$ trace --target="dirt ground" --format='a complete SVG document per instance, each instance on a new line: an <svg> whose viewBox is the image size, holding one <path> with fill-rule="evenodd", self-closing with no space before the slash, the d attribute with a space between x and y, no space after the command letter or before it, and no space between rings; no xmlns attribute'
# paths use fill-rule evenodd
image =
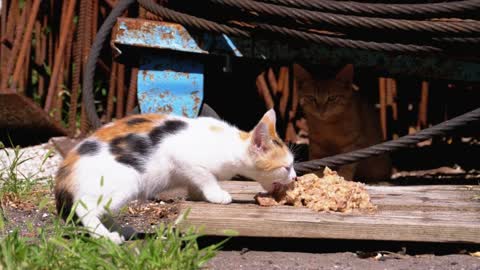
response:
<svg viewBox="0 0 480 270"><path fill-rule="evenodd" d="M129 226L134 228L140 232L154 232L156 227L162 223L167 223L172 221L177 217L178 211L176 206L176 202L146 202L140 203L135 201L131 203L115 217L115 221L122 226ZM3 206L3 212L6 222L5 227L7 232L11 232L15 229L19 230L20 235L25 236L36 236L36 228L47 228L54 223L56 218L56 213L53 207L53 201L51 201L48 206L40 210L33 206L27 205L17 205L10 202Z"/></svg>
<svg viewBox="0 0 480 270"><path fill-rule="evenodd" d="M252 270L256 269L260 270L295 269L328 269L349 270L360 269L379 270L390 269L394 270L425 269L458 269L471 270L480 269L480 259L465 255L450 255L438 256L430 255L410 256L400 259L388 257L381 260L377 260L373 258L361 259L356 254L351 252L331 253L323 253L275 252L251 251L244 253L237 251L223 251L209 263L208 269L247 269Z"/></svg>
<svg viewBox="0 0 480 270"><path fill-rule="evenodd" d="M379 269L405 270L412 269L480 269L480 258L469 255L474 250L478 250L479 246L455 244L367 241L328 240L314 239L278 239L246 238L237 238L228 242L223 249L208 265L207 269L263 269L267 270L280 269L368 269L374 270Z"/></svg>

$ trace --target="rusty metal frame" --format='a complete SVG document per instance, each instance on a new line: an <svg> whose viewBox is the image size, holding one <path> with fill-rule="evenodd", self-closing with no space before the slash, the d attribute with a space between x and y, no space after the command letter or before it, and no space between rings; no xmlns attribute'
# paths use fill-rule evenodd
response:
<svg viewBox="0 0 480 270"><path fill-rule="evenodd" d="M295 61L312 64L325 64L338 65L350 62L361 68L368 68L383 76L411 76L426 79L440 79L476 82L480 81L480 59L467 60L455 59L441 55L415 55L393 54L356 49L334 48L311 43L287 40L274 40L258 36L253 39L249 39L237 37L229 37L221 34L199 33L188 32L184 27L178 24L160 21L154 21L135 19L119 18L112 37L112 44L118 44L205 54L228 55L272 61L285 62ZM126 35L121 32L128 28L129 36L135 36L135 40L126 40ZM167 33L178 31L178 35L161 34L157 29L162 29ZM194 42L199 46L193 49L188 45Z"/></svg>
<svg viewBox="0 0 480 270"><path fill-rule="evenodd" d="M372 69L381 75L422 77L424 79L441 79L465 81L480 81L480 63L474 61L468 62L441 56L420 56L389 54L377 52L339 48L330 48L310 43L304 43L296 41L275 40L259 37L252 39L247 39L235 37L230 38L224 34L218 34L190 32L181 25L162 21L154 21L141 19L119 18L113 32L111 44L117 53L121 54L120 46L124 50L133 47L145 48L149 50L140 50L141 63L138 75L138 99L140 104L141 112L155 112L172 113L195 118L199 113L200 106L203 101L203 66L201 58L195 56L212 54L233 57L242 57L281 62L290 62L294 61L311 64L322 64L339 65L353 62L356 66ZM161 51L180 52L183 58L177 54L173 56L169 54L148 54L150 50Z"/></svg>

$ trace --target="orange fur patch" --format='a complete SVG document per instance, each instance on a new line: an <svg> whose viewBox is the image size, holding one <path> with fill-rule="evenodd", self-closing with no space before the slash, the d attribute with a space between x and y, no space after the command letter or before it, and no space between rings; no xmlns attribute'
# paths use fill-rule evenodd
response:
<svg viewBox="0 0 480 270"><path fill-rule="evenodd" d="M77 151L71 151L63 161L60 167L56 176L56 183L55 190L59 190L62 189L72 192L73 188L73 184L74 184L72 179L71 176L75 163L79 160L80 156L75 152Z"/></svg>
<svg viewBox="0 0 480 270"><path fill-rule="evenodd" d="M147 133L151 131L154 127L158 125L158 121L162 120L167 116L158 114L146 114L142 115L137 115L131 116L115 121L111 125L105 126L94 132L92 136L97 138L102 141L109 142L115 138L126 135L132 133ZM130 126L127 122L132 120L147 120L144 122L140 122Z"/></svg>
<svg viewBox="0 0 480 270"><path fill-rule="evenodd" d="M279 142L280 142L282 147L286 147L286 146L283 141L278 135L276 131L276 128L274 123L267 119L264 119L263 122L267 124L268 129L270 138Z"/></svg>
<svg viewBox="0 0 480 270"><path fill-rule="evenodd" d="M250 137L250 133L244 131L240 131L239 134L239 135L241 139L241 140L245 141L249 139Z"/></svg>
<svg viewBox="0 0 480 270"><path fill-rule="evenodd" d="M278 137L277 132L276 134L276 129L275 125L271 120L267 118L263 118L261 121L265 124L266 124L268 128L269 134L272 138Z"/></svg>
<svg viewBox="0 0 480 270"><path fill-rule="evenodd" d="M223 130L223 128L219 126L209 126L209 129L214 132L222 132Z"/></svg>
<svg viewBox="0 0 480 270"><path fill-rule="evenodd" d="M161 114L143 114L136 116L132 116L132 118L136 118L136 117L140 118L144 118L155 122L156 121L162 120L166 118L168 116ZM125 118L122 120L127 119L129 118Z"/></svg>
<svg viewBox="0 0 480 270"><path fill-rule="evenodd" d="M269 135L273 138L278 138L278 134L277 136L275 125L271 122L269 121L268 125Z"/></svg>
<svg viewBox="0 0 480 270"><path fill-rule="evenodd" d="M255 163L256 167L261 170L265 171L269 171L282 167L290 166L287 164L285 160L285 156L287 156L288 152L288 148L285 146L277 146L271 145L265 154L256 160Z"/></svg>
<svg viewBox="0 0 480 270"><path fill-rule="evenodd" d="M265 153L255 161L255 164L258 169L266 171L270 171L281 167L290 166L285 161L285 157L289 152L288 148L278 135L276 131L275 123L268 118L263 116L261 122L267 125L269 136L272 141L268 143L267 149Z"/></svg>
<svg viewBox="0 0 480 270"><path fill-rule="evenodd" d="M76 151L71 151L63 161L57 173L56 177L56 181L54 189L55 198L56 202L57 213L61 215L63 219L67 219L72 209L75 183L73 177L72 177L75 164L77 163L80 157Z"/></svg>

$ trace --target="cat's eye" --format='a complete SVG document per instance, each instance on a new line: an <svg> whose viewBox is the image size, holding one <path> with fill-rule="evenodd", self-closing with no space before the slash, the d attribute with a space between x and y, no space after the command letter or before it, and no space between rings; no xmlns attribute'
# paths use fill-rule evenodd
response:
<svg viewBox="0 0 480 270"><path fill-rule="evenodd" d="M273 139L272 142L277 146L281 147L282 145L282 144L279 140L275 139Z"/></svg>
<svg viewBox="0 0 480 270"><path fill-rule="evenodd" d="M327 102L334 102L339 100L339 96L329 96L327 100Z"/></svg>
<svg viewBox="0 0 480 270"><path fill-rule="evenodd" d="M287 172L291 172L290 171L293 165L289 165L291 166L285 166L284 168Z"/></svg>

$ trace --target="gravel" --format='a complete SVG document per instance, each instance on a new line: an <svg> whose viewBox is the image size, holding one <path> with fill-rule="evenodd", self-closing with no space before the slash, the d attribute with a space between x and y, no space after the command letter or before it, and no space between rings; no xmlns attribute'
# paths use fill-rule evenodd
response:
<svg viewBox="0 0 480 270"><path fill-rule="evenodd" d="M60 154L56 152L54 147L51 143L47 143L19 149L19 157L15 157L15 148L0 148L0 172L8 170L13 162L22 163L15 168L15 169L19 177L38 181L46 181L53 178L55 175L62 158Z"/></svg>

